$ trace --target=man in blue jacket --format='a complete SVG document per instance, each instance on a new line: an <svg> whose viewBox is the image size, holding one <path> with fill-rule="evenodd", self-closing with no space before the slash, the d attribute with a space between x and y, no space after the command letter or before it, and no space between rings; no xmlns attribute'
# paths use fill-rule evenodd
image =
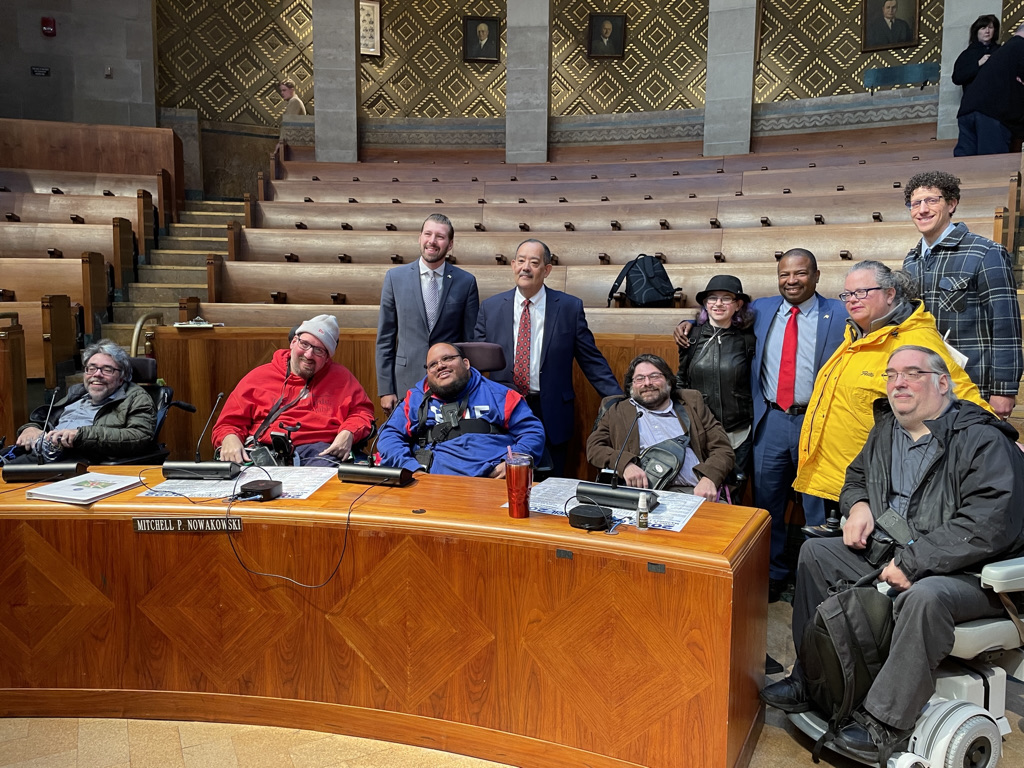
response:
<svg viewBox="0 0 1024 768"><path fill-rule="evenodd" d="M778 262L778 283L780 296L759 298L750 303L755 315L754 329L756 344L751 370L751 386L754 408L754 505L768 510L772 520L769 580L769 602L777 601L784 590L791 571L784 557L787 534L785 511L797 469L799 436L817 373L843 340L847 312L841 301L820 296L816 291L820 275L814 254L805 249L795 248L786 252ZM825 520L824 502L821 498L803 495L804 520L810 525L822 525ZM690 326L683 322L676 328L675 340L685 347Z"/></svg>
<svg viewBox="0 0 1024 768"><path fill-rule="evenodd" d="M582 302L578 297L545 287L544 282L553 267L549 246L538 240L528 239L519 245L512 266L516 287L492 297L481 303L475 331L475 340L496 343L504 348L506 368L492 373L492 379L515 389L525 397L530 407L543 424L547 437L547 447L555 476L563 475L569 441L573 435L575 394L573 386L573 360L577 361L586 378L602 398L623 394L606 360L598 349L587 323Z"/></svg>
<svg viewBox="0 0 1024 768"><path fill-rule="evenodd" d="M531 454L536 462L544 451L544 429L520 394L484 377L473 368L456 345L441 342L431 347L427 355L427 376L410 389L381 430L377 443L382 465L406 467L412 471L423 470L429 473L501 478L506 474L504 458L509 451Z"/></svg>

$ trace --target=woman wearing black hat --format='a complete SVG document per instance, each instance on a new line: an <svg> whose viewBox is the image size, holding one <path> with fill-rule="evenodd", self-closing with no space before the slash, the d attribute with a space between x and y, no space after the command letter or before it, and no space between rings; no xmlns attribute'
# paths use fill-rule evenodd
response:
<svg viewBox="0 0 1024 768"><path fill-rule="evenodd" d="M743 292L741 281L732 275L713 276L704 291L697 294L697 301L703 307L690 338L692 342L688 347L679 349L678 386L700 390L709 409L725 428L736 456L735 468L728 481L738 502L741 497L751 470L753 405L751 393L751 361L754 355L755 340L752 328L753 316L749 309L750 297Z"/></svg>

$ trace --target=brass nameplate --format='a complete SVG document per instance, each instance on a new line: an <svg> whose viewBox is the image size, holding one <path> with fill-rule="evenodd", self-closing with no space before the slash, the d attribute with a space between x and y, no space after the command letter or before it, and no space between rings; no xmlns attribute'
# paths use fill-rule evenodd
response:
<svg viewBox="0 0 1024 768"><path fill-rule="evenodd" d="M138 533L181 533L194 534L203 533L238 532L242 531L242 520L240 516L218 517L136 517L132 519L133 530Z"/></svg>

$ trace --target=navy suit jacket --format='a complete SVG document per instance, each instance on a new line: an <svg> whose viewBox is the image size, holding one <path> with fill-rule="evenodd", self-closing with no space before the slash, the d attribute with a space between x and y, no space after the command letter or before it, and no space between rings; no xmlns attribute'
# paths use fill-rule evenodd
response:
<svg viewBox="0 0 1024 768"><path fill-rule="evenodd" d="M751 387L754 404L754 435L768 408L762 389L760 377L766 340L773 320L783 301L782 295L755 299L751 304L751 308L756 314L753 328L756 339L755 353L751 370ZM848 314L843 302L835 299L827 299L817 294L818 302L818 321L814 359L814 367L815 375L843 341Z"/></svg>
<svg viewBox="0 0 1024 768"><path fill-rule="evenodd" d="M568 442L572 435L574 418L573 359L577 361L588 380L602 398L623 393L607 362L597 347L586 320L582 301L577 297L545 287L546 301L543 339L540 363L540 396L544 427L549 443L556 445ZM481 304L475 332L476 340L501 344L506 360L506 368L491 374L493 380L512 387L515 346L513 315L515 293L515 288L487 299Z"/></svg>
<svg viewBox="0 0 1024 768"><path fill-rule="evenodd" d="M386 273L382 289L376 346L377 391L380 396L395 394L399 400L424 376L427 352L432 345L441 342L458 342L471 340L479 305L478 291L475 276L450 264L446 264L442 286L440 314L432 331L428 333L426 313L420 282L420 259L412 263L394 268Z"/></svg>

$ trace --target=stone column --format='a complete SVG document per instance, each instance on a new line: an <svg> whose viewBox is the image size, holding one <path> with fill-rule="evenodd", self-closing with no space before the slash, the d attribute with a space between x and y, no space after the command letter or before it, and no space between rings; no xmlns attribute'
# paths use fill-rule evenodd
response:
<svg viewBox="0 0 1024 768"><path fill-rule="evenodd" d="M313 26L315 110L316 161L358 162L358 137L357 124L359 91L358 0L317 0L312 4Z"/></svg>
<svg viewBox="0 0 1024 768"><path fill-rule="evenodd" d="M704 156L740 154L749 152L752 129L752 116L754 85L754 58L757 0L709 0L707 77L705 99Z"/></svg>
<svg viewBox="0 0 1024 768"><path fill-rule="evenodd" d="M936 138L941 139L958 139L957 112L960 104L962 92L961 87L952 83L951 78L955 60L968 45L970 26L980 15L992 14L1001 19L1002 9L1002 0L945 0L942 33L941 73ZM1005 37L1007 30L1001 30L1001 37Z"/></svg>
<svg viewBox="0 0 1024 768"><path fill-rule="evenodd" d="M541 163L547 161L550 81L551 72L550 57L551 13L549 0L516 0L508 3L507 17L505 146L507 163Z"/></svg>

